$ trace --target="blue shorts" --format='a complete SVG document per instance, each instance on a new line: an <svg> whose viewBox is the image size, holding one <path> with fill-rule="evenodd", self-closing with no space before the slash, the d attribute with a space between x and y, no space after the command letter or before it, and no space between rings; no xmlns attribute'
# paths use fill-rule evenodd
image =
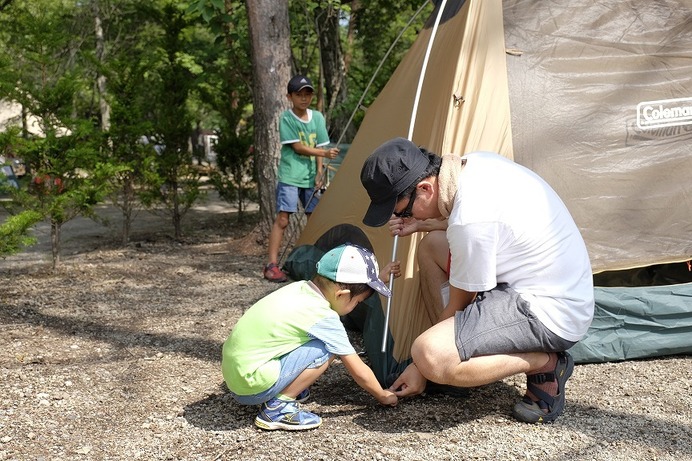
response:
<svg viewBox="0 0 692 461"><path fill-rule="evenodd" d="M455 341L461 360L464 361L475 356L532 352L563 352L571 347L576 343L564 339L555 334L543 325L531 311L529 302L525 301L517 292L506 284L500 284L490 291L479 293L474 301L465 310L455 313Z"/></svg>
<svg viewBox="0 0 692 461"><path fill-rule="evenodd" d="M298 200L302 205L306 214L311 214L317 205L321 194L319 190L314 188L303 188L279 182L276 189L276 197L277 211L282 212L294 213L298 211Z"/></svg>
<svg viewBox="0 0 692 461"><path fill-rule="evenodd" d="M265 391L252 395L237 395L232 392L230 393L236 401L243 405L257 405L265 402L275 397L298 377L305 369L311 368L319 368L331 358L331 354L326 349L325 344L321 341L314 339L297 348L280 358L280 370L279 377L272 387Z"/></svg>

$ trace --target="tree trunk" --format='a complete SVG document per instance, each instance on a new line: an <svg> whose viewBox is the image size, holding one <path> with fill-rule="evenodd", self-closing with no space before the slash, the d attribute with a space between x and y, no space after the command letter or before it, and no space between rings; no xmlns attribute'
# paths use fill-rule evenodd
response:
<svg viewBox="0 0 692 461"><path fill-rule="evenodd" d="M253 87L255 163L259 180L260 222L260 234L263 239L267 236L273 223L275 210L275 193L278 163L280 155L280 140L278 122L281 112L287 108L286 85L291 76L290 52L290 29L287 0L254 0L245 2L248 15L253 73Z"/></svg>
<svg viewBox="0 0 692 461"><path fill-rule="evenodd" d="M110 127L110 107L106 99L106 77L99 72L97 79L97 87L99 98L99 106L101 118L101 129L105 132L109 131ZM97 1L93 3L96 46L96 57L99 63L102 64L105 57L105 43L103 29L100 14L100 9L99 2Z"/></svg>
<svg viewBox="0 0 692 461"><path fill-rule="evenodd" d="M136 195L132 177L129 176L124 180L122 188L122 204L121 209L123 217L122 234L122 245L124 246L128 244L130 234Z"/></svg>
<svg viewBox="0 0 692 461"><path fill-rule="evenodd" d="M30 135L29 134L29 128L28 119L30 115L25 105L22 104L21 109L22 131L22 137L26 139L28 139Z"/></svg>
<svg viewBox="0 0 692 461"><path fill-rule="evenodd" d="M350 114L338 109L344 106L348 95L346 81L346 74L344 58L340 41L339 10L330 4L325 8L317 8L315 12L317 20L318 35L320 43L320 53L326 93L325 113L329 127L330 138L333 142L337 142L341 136L348 142L355 136L355 127L346 127Z"/></svg>
<svg viewBox="0 0 692 461"><path fill-rule="evenodd" d="M51 218L51 240L52 262L52 269L55 270L60 262L61 238L61 229L62 223Z"/></svg>
<svg viewBox="0 0 692 461"><path fill-rule="evenodd" d="M351 13L348 28L347 36L348 50L344 56L344 66L346 74L350 71L350 67L353 57L353 52L356 35L356 21L361 11L362 5L359 0L353 0L351 3Z"/></svg>
<svg viewBox="0 0 692 461"><path fill-rule="evenodd" d="M171 186L172 186L172 195L170 195L171 199L172 206L171 213L172 222L174 229L174 237L176 241L180 241L182 237L182 219L183 213L181 212L180 199L178 192L178 183L174 182Z"/></svg>

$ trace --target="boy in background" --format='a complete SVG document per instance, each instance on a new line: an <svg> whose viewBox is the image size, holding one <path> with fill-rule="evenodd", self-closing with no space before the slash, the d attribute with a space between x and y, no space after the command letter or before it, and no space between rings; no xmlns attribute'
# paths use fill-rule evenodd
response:
<svg viewBox="0 0 692 461"><path fill-rule="evenodd" d="M377 260L369 250L353 244L345 244L330 250L317 262L317 273L311 281L297 281L283 287L261 299L246 311L237 323L223 346L222 371L227 386L238 403L246 405L262 405L254 423L262 429L306 430L318 427L322 421L320 416L300 409L300 403L309 397L309 388L327 369L337 355L357 384L372 395L382 405L394 406L399 401L393 392L382 388L371 369L364 363L351 345L340 317L347 314L376 291L388 298L392 294L383 281L388 279L391 272L395 277L399 275L399 262L390 263L377 275Z"/></svg>
<svg viewBox="0 0 692 461"><path fill-rule="evenodd" d="M285 282L288 278L278 265L279 251L284 232L289 222L290 215L298 211L298 200L302 203L306 216L310 216L319 201L319 190L322 186L322 170L323 158L334 159L340 151L336 148L322 148L330 143L324 117L320 112L309 108L314 95L314 89L310 80L302 75L295 75L287 84L287 97L293 107L283 112L280 119L281 154L278 172L278 182L276 192L276 202L277 214L270 233L268 247L268 262L264 269L264 278L273 282Z"/></svg>

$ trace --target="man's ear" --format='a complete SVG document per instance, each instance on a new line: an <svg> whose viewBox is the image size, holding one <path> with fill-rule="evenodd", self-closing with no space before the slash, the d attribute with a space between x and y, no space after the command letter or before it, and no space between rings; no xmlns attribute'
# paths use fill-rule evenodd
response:
<svg viewBox="0 0 692 461"><path fill-rule="evenodd" d="M418 192L417 193L423 192L427 192L428 193L432 191L434 187L434 186L430 180L424 179L418 183L416 187Z"/></svg>

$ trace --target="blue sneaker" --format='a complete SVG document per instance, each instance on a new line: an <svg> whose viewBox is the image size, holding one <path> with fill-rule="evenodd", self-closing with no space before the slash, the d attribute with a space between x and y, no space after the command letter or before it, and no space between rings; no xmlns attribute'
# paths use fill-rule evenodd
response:
<svg viewBox="0 0 692 461"><path fill-rule="evenodd" d="M299 394L298 395L296 398L296 400L298 403L302 403L306 401L310 396L310 390L311 389L307 388Z"/></svg>
<svg viewBox="0 0 692 461"><path fill-rule="evenodd" d="M262 404L259 412L255 420L255 425L262 429L269 430L275 430L279 429L295 431L314 429L321 425L322 419L317 415L310 412L300 410L300 405L296 400L284 401L275 398Z"/></svg>

